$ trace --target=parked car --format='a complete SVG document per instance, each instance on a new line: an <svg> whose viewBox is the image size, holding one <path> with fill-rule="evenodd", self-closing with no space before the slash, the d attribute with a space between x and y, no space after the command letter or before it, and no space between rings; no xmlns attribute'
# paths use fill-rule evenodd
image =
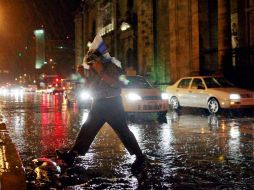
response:
<svg viewBox="0 0 254 190"><path fill-rule="evenodd" d="M223 108L227 109L230 108L237 108L254 106L254 91L238 88L231 83L223 77L205 76L198 76L194 77L185 77L178 80L175 84L171 85L166 88L166 92L168 96L169 103L175 111L182 106L191 107L204 108L208 109L210 113L215 113L219 112Z"/></svg>
<svg viewBox="0 0 254 190"><path fill-rule="evenodd" d="M153 87L143 76L126 76L125 80L126 84L121 90L121 94L123 102L124 109L126 113L153 113L151 112L157 113L161 116L165 116L168 110L168 100L162 96L162 92L158 89ZM79 104L85 104L90 105L92 101L92 92L85 88L84 84L78 84L76 83L71 89L67 89L65 95L68 104L75 102Z"/></svg>

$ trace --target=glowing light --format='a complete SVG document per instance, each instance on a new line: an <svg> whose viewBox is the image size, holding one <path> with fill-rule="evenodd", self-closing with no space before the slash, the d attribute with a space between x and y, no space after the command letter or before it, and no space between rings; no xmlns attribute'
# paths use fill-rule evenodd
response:
<svg viewBox="0 0 254 190"><path fill-rule="evenodd" d="M91 99L92 98L90 94L90 93L83 91L82 93L81 91L80 97L81 99L86 100Z"/></svg>
<svg viewBox="0 0 254 190"><path fill-rule="evenodd" d="M239 127L231 127L230 132L231 139L232 138L238 138L240 135Z"/></svg>
<svg viewBox="0 0 254 190"><path fill-rule="evenodd" d="M230 94L230 99L233 100L239 100L240 99L240 95L238 94Z"/></svg>
<svg viewBox="0 0 254 190"><path fill-rule="evenodd" d="M172 153L174 149L172 145L172 144L175 140L175 137L173 132L172 127L168 127L168 126L169 125L165 124L161 126L160 136L162 137L162 141L160 143L161 148L165 150L166 151L172 151Z"/></svg>
<svg viewBox="0 0 254 190"><path fill-rule="evenodd" d="M82 123L83 123L87 120L88 116L89 111L88 113L88 111L84 111L82 117Z"/></svg>
<svg viewBox="0 0 254 190"><path fill-rule="evenodd" d="M130 25L128 23L124 22L123 22L120 27L121 31L124 31L130 28Z"/></svg>
<svg viewBox="0 0 254 190"><path fill-rule="evenodd" d="M226 127L226 125L224 121L222 121L221 125L222 131L225 131Z"/></svg>
<svg viewBox="0 0 254 190"><path fill-rule="evenodd" d="M92 44L90 41L87 43L87 47L89 47L90 48Z"/></svg>
<svg viewBox="0 0 254 190"><path fill-rule="evenodd" d="M128 84L130 81L127 79L125 75L120 75L119 78L120 82L121 80L125 85L129 85Z"/></svg>
<svg viewBox="0 0 254 190"><path fill-rule="evenodd" d="M1 88L0 93L0 94L6 96L8 94L8 90L4 88Z"/></svg>
<svg viewBox="0 0 254 190"><path fill-rule="evenodd" d="M167 100L169 98L167 93L162 93L161 96L162 99Z"/></svg>
<svg viewBox="0 0 254 190"><path fill-rule="evenodd" d="M128 99L132 101L135 101L143 99L141 97L141 96L135 93L130 93L126 96L127 98Z"/></svg>
<svg viewBox="0 0 254 190"><path fill-rule="evenodd" d="M239 123L233 121L233 122L229 124L231 126L230 131L230 137L231 137L228 142L229 152L229 156L234 159L235 162L237 162L241 160L242 154L240 148L241 150L240 146L241 142L240 144L240 138Z"/></svg>
<svg viewBox="0 0 254 190"><path fill-rule="evenodd" d="M203 128L201 128L201 133L204 134L205 133L205 129Z"/></svg>
<svg viewBox="0 0 254 190"><path fill-rule="evenodd" d="M40 30L35 30L34 33L36 35L40 35L44 34L44 30L42 29L38 29Z"/></svg>
<svg viewBox="0 0 254 190"><path fill-rule="evenodd" d="M224 155L220 155L222 156L218 156L220 157L218 158L220 162L224 162L225 160L225 159Z"/></svg>
<svg viewBox="0 0 254 190"><path fill-rule="evenodd" d="M44 30L42 29L38 29L40 30L35 30L34 33L36 41L36 58L35 65L36 63L35 68L37 69L41 69L44 64L45 60L45 37Z"/></svg>

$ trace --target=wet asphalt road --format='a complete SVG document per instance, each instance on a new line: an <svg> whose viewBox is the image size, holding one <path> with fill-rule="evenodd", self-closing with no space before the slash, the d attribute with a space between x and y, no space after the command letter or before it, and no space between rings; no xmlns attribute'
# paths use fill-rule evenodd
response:
<svg viewBox="0 0 254 190"><path fill-rule="evenodd" d="M160 124L156 120L156 116L150 114L140 115L135 119L129 120L129 127L136 137L142 149L147 156L148 160L142 170L135 172L131 172L131 163L135 160L134 156L130 156L113 131L108 125L104 126L97 136L88 153L84 156L77 159L74 167L68 169L55 158L55 149L65 149L71 146L82 124L86 119L88 111L76 107L68 108L62 96L43 94L27 94L23 96L0 96L0 108L1 120L5 122L16 145L28 174L28 189L48 189L52 188L63 189L253 189L254 185L254 115L253 110L227 111L215 116L211 116L205 110L189 109L183 109L179 112L169 111L166 118L167 123ZM62 165L62 173L46 172L43 177L31 176L33 170L32 159L46 157Z"/></svg>

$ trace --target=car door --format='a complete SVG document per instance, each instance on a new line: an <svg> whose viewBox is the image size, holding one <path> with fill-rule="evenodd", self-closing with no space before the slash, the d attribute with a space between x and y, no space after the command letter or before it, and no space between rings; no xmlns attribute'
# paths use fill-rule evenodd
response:
<svg viewBox="0 0 254 190"><path fill-rule="evenodd" d="M200 78L193 78L192 82L190 86L189 93L189 102L190 106L195 107L207 107L207 99L206 88L204 83L202 79Z"/></svg>
<svg viewBox="0 0 254 190"><path fill-rule="evenodd" d="M189 100L189 89L190 83L192 79L193 78L185 78L181 80L178 84L176 90L176 95L181 106L188 106Z"/></svg>

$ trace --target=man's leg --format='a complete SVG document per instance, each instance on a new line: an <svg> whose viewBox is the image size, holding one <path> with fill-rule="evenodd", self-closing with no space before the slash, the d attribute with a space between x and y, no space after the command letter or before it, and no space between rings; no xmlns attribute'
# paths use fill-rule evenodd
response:
<svg viewBox="0 0 254 190"><path fill-rule="evenodd" d="M130 130L126 124L125 124L124 120L118 118L113 121L108 121L110 125L114 130L126 148L131 155L135 154L137 157L142 156L142 152L134 135Z"/></svg>
<svg viewBox="0 0 254 190"><path fill-rule="evenodd" d="M57 157L62 160L69 165L72 165L74 162L75 158L78 154L83 155L87 152L96 135L102 126L105 122L100 116L97 111L95 112L91 110L91 112L90 112L86 122L83 124L81 129L76 139L75 143L72 148L68 151L66 152L62 152L58 150L56 150Z"/></svg>
<svg viewBox="0 0 254 190"><path fill-rule="evenodd" d="M83 124L75 141L75 143L71 149L71 151L76 152L81 155L83 155L88 151L90 146L94 139L96 135L101 128L105 122L105 120L101 118L101 116L96 112L91 111L88 116L87 121Z"/></svg>
<svg viewBox="0 0 254 190"><path fill-rule="evenodd" d="M106 120L109 124L114 130L119 137L122 142L131 155L134 154L138 157L141 156L143 156L142 152L134 135L130 130L127 124L127 123L121 101L119 100L115 101L114 101L113 105L111 105L115 107L109 112L107 112L106 116Z"/></svg>

